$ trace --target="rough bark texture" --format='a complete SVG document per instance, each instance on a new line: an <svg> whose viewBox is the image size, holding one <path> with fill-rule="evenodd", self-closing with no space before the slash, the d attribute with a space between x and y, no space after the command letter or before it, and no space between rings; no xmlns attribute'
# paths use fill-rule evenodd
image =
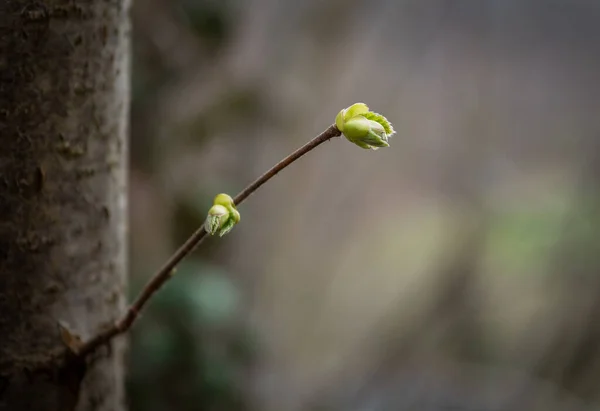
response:
<svg viewBox="0 0 600 411"><path fill-rule="evenodd" d="M120 410L123 406L122 342L99 352L86 364L71 363L60 366L52 358L64 347L58 325L61 321L85 340L109 321L114 321L124 308L126 255L126 143L128 108L129 47L128 0L62 0L26 1L2 0L0 4L0 410Z"/></svg>

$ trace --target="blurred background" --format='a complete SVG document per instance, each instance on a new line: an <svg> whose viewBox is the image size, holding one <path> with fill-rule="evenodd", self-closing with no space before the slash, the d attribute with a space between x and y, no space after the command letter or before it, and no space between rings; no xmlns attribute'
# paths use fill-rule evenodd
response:
<svg viewBox="0 0 600 411"><path fill-rule="evenodd" d="M270 166L330 125L338 111L359 100L389 117L397 130L390 148L367 152L341 139L331 140L283 172L241 206L242 223L223 239L209 239L180 268L174 281L158 294L134 330L129 355L128 393L131 411L245 410L272 411L600 410L600 5L593 0L188 0L136 0L133 7L134 39L131 174L131 292L134 296L147 279L202 222L215 193L236 193Z"/></svg>

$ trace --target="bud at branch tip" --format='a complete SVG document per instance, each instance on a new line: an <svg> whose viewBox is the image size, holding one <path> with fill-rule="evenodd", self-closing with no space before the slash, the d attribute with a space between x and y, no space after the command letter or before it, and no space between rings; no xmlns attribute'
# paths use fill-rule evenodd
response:
<svg viewBox="0 0 600 411"><path fill-rule="evenodd" d="M349 141L364 149L376 150L382 147L389 147L388 139L395 133L392 125L383 115L370 111L367 105L363 103L356 103L340 111L336 117L335 123L337 128L346 138Z"/></svg>

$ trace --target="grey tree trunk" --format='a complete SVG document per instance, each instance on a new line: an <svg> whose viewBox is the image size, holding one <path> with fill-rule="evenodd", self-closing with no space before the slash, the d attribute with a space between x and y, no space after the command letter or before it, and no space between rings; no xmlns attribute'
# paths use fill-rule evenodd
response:
<svg viewBox="0 0 600 411"><path fill-rule="evenodd" d="M116 411L123 408L123 348L121 342L97 353L87 364L79 363L62 364L53 360L64 347L58 325L64 323L85 340L124 310L126 280L126 142L129 99L129 41L128 0L61 0L27 1L3 0L0 4L0 410L104 410Z"/></svg>

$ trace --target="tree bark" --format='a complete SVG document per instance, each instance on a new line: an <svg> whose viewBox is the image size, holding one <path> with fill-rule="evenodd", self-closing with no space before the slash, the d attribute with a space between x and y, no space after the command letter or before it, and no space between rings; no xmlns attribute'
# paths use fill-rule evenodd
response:
<svg viewBox="0 0 600 411"><path fill-rule="evenodd" d="M129 0L62 0L28 1L3 0L0 5L0 410L116 410L123 409L123 343L119 341L100 351L87 363L58 361L57 356L65 347L58 324L66 324L71 331L86 340L124 311L126 280L126 172L129 91Z"/></svg>

